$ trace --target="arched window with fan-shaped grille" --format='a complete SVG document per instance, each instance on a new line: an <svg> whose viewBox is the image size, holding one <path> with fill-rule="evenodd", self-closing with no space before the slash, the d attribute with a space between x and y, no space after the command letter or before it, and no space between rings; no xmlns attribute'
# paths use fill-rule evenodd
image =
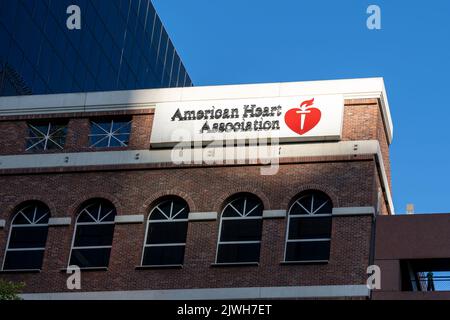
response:
<svg viewBox="0 0 450 320"><path fill-rule="evenodd" d="M14 215L12 220L4 259L2 269L5 270L41 270L46 245L48 230L48 223L50 216L50 210L45 204L36 201L32 201L19 206Z"/></svg>
<svg viewBox="0 0 450 320"><path fill-rule="evenodd" d="M325 193L318 191L312 190L301 193L292 203L288 211L288 220L286 240L285 257L285 262L328 262L330 254L331 231L332 225L332 213L333 205L331 200Z"/></svg>
<svg viewBox="0 0 450 320"><path fill-rule="evenodd" d="M184 256L188 224L189 206L183 199L176 197L160 199L151 209L147 222L147 226L142 258L142 266L159 266L182 265L184 260Z"/></svg>
<svg viewBox="0 0 450 320"><path fill-rule="evenodd" d="M73 238L69 265L75 265L81 268L99 268L108 267L114 232L114 222L116 214L116 210L113 204L106 200L102 199L94 199L85 203L81 208L77 217Z"/></svg>
<svg viewBox="0 0 450 320"><path fill-rule="evenodd" d="M221 215L219 234L216 257L216 263L259 263L262 229L262 220L263 204L259 198L251 194L239 194L230 199L225 205Z"/></svg>

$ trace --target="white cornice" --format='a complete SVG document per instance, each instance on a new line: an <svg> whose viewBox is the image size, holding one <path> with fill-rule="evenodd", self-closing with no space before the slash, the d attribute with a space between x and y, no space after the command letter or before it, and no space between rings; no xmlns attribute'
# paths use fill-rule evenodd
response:
<svg viewBox="0 0 450 320"><path fill-rule="evenodd" d="M54 218L50 218L48 224L50 226L70 226L71 222L71 217L52 217Z"/></svg>
<svg viewBox="0 0 450 320"><path fill-rule="evenodd" d="M28 293L19 295L25 300L193 300L254 299L263 299L310 298L325 298L348 297L369 297L370 291L366 285L327 285L323 286L298 286L276 287L250 287L228 288L175 289L161 290L141 290L119 291L79 292Z"/></svg>
<svg viewBox="0 0 450 320"><path fill-rule="evenodd" d="M217 220L218 214L217 212L190 212L188 217L189 221L206 221Z"/></svg>
<svg viewBox="0 0 450 320"><path fill-rule="evenodd" d="M117 224L128 224L143 223L144 221L144 215L118 215L117 217L116 215L114 222Z"/></svg>
<svg viewBox="0 0 450 320"><path fill-rule="evenodd" d="M336 207L338 208L333 208L332 212L333 216L346 216L365 215L375 215L376 211L374 207Z"/></svg>
<svg viewBox="0 0 450 320"><path fill-rule="evenodd" d="M0 116L65 113L74 112L88 112L145 109L154 108L157 103L170 102L179 102L252 98L284 97L310 95L343 94L345 99L371 98L380 99L385 126L389 142L393 139L393 126L383 78L362 78L360 79L351 79L296 82L233 85L156 89L78 93L4 97L0 97Z"/></svg>

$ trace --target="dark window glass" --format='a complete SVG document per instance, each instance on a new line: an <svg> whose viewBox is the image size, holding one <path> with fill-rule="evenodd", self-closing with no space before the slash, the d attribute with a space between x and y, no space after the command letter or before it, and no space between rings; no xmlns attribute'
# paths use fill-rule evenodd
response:
<svg viewBox="0 0 450 320"><path fill-rule="evenodd" d="M128 146L131 129L131 119L115 119L117 120L99 121L91 121L90 145L92 147L124 147Z"/></svg>
<svg viewBox="0 0 450 320"><path fill-rule="evenodd" d="M332 214L332 203L328 196L320 192L314 192L312 193L307 193L301 196L295 201L290 210L290 215L305 214Z"/></svg>
<svg viewBox="0 0 450 320"><path fill-rule="evenodd" d="M64 147L67 131L67 123L58 123L48 122L46 123L28 123L27 151L59 150L62 150Z"/></svg>
<svg viewBox="0 0 450 320"><path fill-rule="evenodd" d="M184 259L184 249L186 240L188 224L187 217L188 219L189 209L187 204L184 200L177 198L172 199L163 200L153 207L152 211L150 212L149 219L147 223L147 238L144 246L144 250L142 260L142 265L161 265L182 264ZM172 245L170 244L183 244L181 245Z"/></svg>
<svg viewBox="0 0 450 320"><path fill-rule="evenodd" d="M30 217L26 214L27 213L23 214L20 213L16 215L13 221L13 224L16 225L28 225L30 222ZM31 211L30 213L32 214ZM22 211L24 211L23 209Z"/></svg>
<svg viewBox="0 0 450 320"><path fill-rule="evenodd" d="M187 205L184 201L163 201L162 203L158 204L152 212L150 216L150 220L165 220L172 216L176 215L176 219L187 219L189 212Z"/></svg>
<svg viewBox="0 0 450 320"><path fill-rule="evenodd" d="M107 267L109 263L110 252L111 248L103 248L101 249L73 249L70 261L70 265L75 265L81 268L103 267Z"/></svg>
<svg viewBox="0 0 450 320"><path fill-rule="evenodd" d="M33 13L33 19L37 26L43 28L44 26L44 22L46 21L47 15L47 11L48 11L47 7L44 3L43 1L34 1L32 2L36 5L35 6Z"/></svg>
<svg viewBox="0 0 450 320"><path fill-rule="evenodd" d="M222 212L221 220L221 226L217 256L217 263L230 263L259 262L259 257L260 245L262 230L262 218L263 206L261 200L250 194L242 194L227 203Z"/></svg>
<svg viewBox="0 0 450 320"><path fill-rule="evenodd" d="M46 88L46 86L41 77L37 74L36 75L34 78L33 86L32 88L32 92L45 92Z"/></svg>
<svg viewBox="0 0 450 320"><path fill-rule="evenodd" d="M70 265L77 265L82 268L97 267L107 267L114 234L114 220L116 213L114 206L110 202L100 199L96 199L89 202L81 208L80 213L77 219L77 223L74 235L74 239L70 261ZM107 247L105 248L95 248L97 247Z"/></svg>
<svg viewBox="0 0 450 320"><path fill-rule="evenodd" d="M261 201L253 196L244 196L240 198L230 201L225 207L222 215L223 217L256 216L262 216L263 207Z"/></svg>
<svg viewBox="0 0 450 320"><path fill-rule="evenodd" d="M151 220L166 220L167 218L167 216L165 216L165 213L160 211L161 210L153 210L149 218Z"/></svg>
<svg viewBox="0 0 450 320"><path fill-rule="evenodd" d="M313 242L290 242L287 244L286 255L286 261L316 261L320 260L324 261L329 259L330 249L330 241L315 241Z"/></svg>
<svg viewBox="0 0 450 320"><path fill-rule="evenodd" d="M46 243L48 231L49 209L44 204L37 202L29 202L19 207L11 225L11 229L3 267L6 270L18 269L22 270L29 269L40 269L42 265L44 250Z"/></svg>
<svg viewBox="0 0 450 320"><path fill-rule="evenodd" d="M148 247L144 249L143 265L179 265L183 264L184 256L185 246L159 246L155 247Z"/></svg>
<svg viewBox="0 0 450 320"><path fill-rule="evenodd" d="M250 244L220 244L218 253L217 262L220 263L233 263L240 262L238 263L254 262L258 262L260 254L260 243L252 243Z"/></svg>
<svg viewBox="0 0 450 320"><path fill-rule="evenodd" d="M62 88L60 87L61 81L61 77L64 76L63 73L63 64L61 60L58 56L56 53L52 61L51 69L51 73L49 81L49 85L55 92L59 92Z"/></svg>
<svg viewBox="0 0 450 320"><path fill-rule="evenodd" d="M112 245L113 236L114 230L114 224L93 224L91 225L78 225L76 232L74 246L78 247L91 246L108 246Z"/></svg>
<svg viewBox="0 0 450 320"><path fill-rule="evenodd" d="M43 225L47 224L50 217L49 211L48 207L40 203L29 203L24 205L18 210L12 223L14 225L28 225L30 224Z"/></svg>
<svg viewBox="0 0 450 320"><path fill-rule="evenodd" d="M20 75L22 65L23 61L23 56L22 51L13 40L11 43L11 47L9 52L8 63L15 72L19 75Z"/></svg>
<svg viewBox="0 0 450 320"><path fill-rule="evenodd" d="M9 44L10 40L10 36L9 34L3 26L4 25L0 24L0 41L3 45L0 49L0 71L3 72L3 65L6 61L8 54ZM1 9L0 7L0 11L1 13ZM1 16L0 19L1 21Z"/></svg>
<svg viewBox="0 0 450 320"><path fill-rule="evenodd" d="M14 80L13 84L8 80L0 82L0 95L30 94L29 89L35 94L57 93L79 91L86 91L149 88L177 85L176 77L178 73L176 69L179 58L168 35L149 0L136 0L92 1L78 0L74 2L80 6L82 11L82 30L67 30L65 9L72 2L63 0L0 0L0 21L4 30L0 32L1 45L0 57L16 71L16 77L28 87L25 91ZM118 67L122 63L120 78L118 80L118 70L114 70L114 76L110 76L111 70L102 65L104 61ZM144 68L150 70L148 76L141 75L137 78L138 73ZM181 86L184 81L184 77L177 83ZM25 56L29 61L29 65L25 65ZM127 69L123 68L123 64L128 64ZM79 59L83 64L75 64Z"/></svg>
<svg viewBox="0 0 450 320"><path fill-rule="evenodd" d="M16 16L21 14L20 10L19 1L6 1L2 0L1 2L0 0L0 10L0 21L7 27L13 26L17 21Z"/></svg>
<svg viewBox="0 0 450 320"><path fill-rule="evenodd" d="M289 239L309 239L326 238L330 238L331 232L331 228L332 220L331 216L329 217L305 218L296 218L292 217L290 220L289 231Z"/></svg>
<svg viewBox="0 0 450 320"><path fill-rule="evenodd" d="M171 71L171 81L170 86L172 87L176 87L177 85L178 76L179 70L180 61L176 55L175 54L173 61L173 63Z"/></svg>
<svg viewBox="0 0 450 320"><path fill-rule="evenodd" d="M115 208L111 203L104 201L95 201L83 207L79 216L77 222L113 222L115 218L116 212Z"/></svg>
<svg viewBox="0 0 450 320"><path fill-rule="evenodd" d="M155 48L154 51L153 55L154 59L156 59L157 51L161 34L161 30L162 26L161 22L158 17L156 14L156 16L155 23L154 23L152 31L151 40L151 45Z"/></svg>
<svg viewBox="0 0 450 320"><path fill-rule="evenodd" d="M186 77L186 71L184 65L181 65L179 75L178 82L178 86L183 86L185 85Z"/></svg>
<svg viewBox="0 0 450 320"><path fill-rule="evenodd" d="M262 219L238 219L234 220L223 220L222 222L221 241L260 241L261 237L262 225Z"/></svg>
<svg viewBox="0 0 450 320"><path fill-rule="evenodd" d="M149 223L148 232L147 244L159 244L168 243L166 244L175 243L185 243L186 239L188 221L182 222L163 222L157 223L153 222Z"/></svg>
<svg viewBox="0 0 450 320"><path fill-rule="evenodd" d="M287 235L287 241L286 246L285 261L321 261L329 259L330 251L330 242L332 227L332 210L333 208L331 199L324 193L316 191L308 191L299 196L291 206L288 213L289 225L289 229ZM318 241L315 239L328 239L323 241ZM302 241L294 241L296 240L304 240Z"/></svg>
<svg viewBox="0 0 450 320"><path fill-rule="evenodd" d="M46 244L48 229L47 225L39 227L25 227L13 226L11 232L9 246L9 248L13 249L18 248L44 248Z"/></svg>
<svg viewBox="0 0 450 320"><path fill-rule="evenodd" d="M41 269L44 255L44 250L33 250L29 251L7 251L5 258L4 270L20 270Z"/></svg>

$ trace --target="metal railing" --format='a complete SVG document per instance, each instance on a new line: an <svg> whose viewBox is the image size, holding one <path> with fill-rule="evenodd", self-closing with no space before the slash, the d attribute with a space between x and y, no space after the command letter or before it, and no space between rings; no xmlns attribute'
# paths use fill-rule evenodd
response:
<svg viewBox="0 0 450 320"><path fill-rule="evenodd" d="M416 275L417 279L412 281L416 284L417 291L425 291L429 292L434 291L450 291L450 272L421 272Z"/></svg>

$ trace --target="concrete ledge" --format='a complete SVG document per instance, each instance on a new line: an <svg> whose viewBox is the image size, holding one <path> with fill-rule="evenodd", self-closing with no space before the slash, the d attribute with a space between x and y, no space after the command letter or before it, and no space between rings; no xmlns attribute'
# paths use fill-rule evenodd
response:
<svg viewBox="0 0 450 320"><path fill-rule="evenodd" d="M6 220L2 219L0 221L0 229L5 227L6 223Z"/></svg>
<svg viewBox="0 0 450 320"><path fill-rule="evenodd" d="M124 224L143 223L144 221L144 215L120 215L115 217L115 223L120 224Z"/></svg>
<svg viewBox="0 0 450 320"><path fill-rule="evenodd" d="M71 218L69 217L58 217L54 218L50 218L48 224L50 226L69 226L71 223Z"/></svg>
<svg viewBox="0 0 450 320"><path fill-rule="evenodd" d="M173 163L173 150L159 149L157 150L129 150L63 153L41 154L31 154L9 155L0 156L0 170L40 168L79 167L91 166L126 165L166 163ZM211 152L212 156L203 156L202 160L207 161L213 166L218 164L222 165L232 160L233 162L247 160L260 160L259 156L263 150L272 154L272 157L286 158L297 157L315 157L336 156L371 155L376 154L379 150L379 142L376 140L360 140L356 141L320 142L305 144L272 145L267 151L267 147L253 146L207 147ZM196 148L192 149L187 149L188 152L196 152ZM135 156L139 153L139 157Z"/></svg>
<svg viewBox="0 0 450 320"><path fill-rule="evenodd" d="M229 299L260 299L283 298L326 298L349 297L369 297L369 290L366 285L331 285L329 286L305 286L271 287L219 288L191 289L155 290L129 291L78 292L46 293L21 294L21 297L25 300L206 300Z"/></svg>
<svg viewBox="0 0 450 320"><path fill-rule="evenodd" d="M285 210L264 210L263 213L263 218L285 218L287 214L287 211Z"/></svg>
<svg viewBox="0 0 450 320"><path fill-rule="evenodd" d="M190 212L189 215L189 221L200 221L217 220L218 216L218 213L216 212Z"/></svg>
<svg viewBox="0 0 450 320"><path fill-rule="evenodd" d="M339 208L333 208L332 212L333 216L345 216L364 215L375 215L375 208L373 207L341 207Z"/></svg>

